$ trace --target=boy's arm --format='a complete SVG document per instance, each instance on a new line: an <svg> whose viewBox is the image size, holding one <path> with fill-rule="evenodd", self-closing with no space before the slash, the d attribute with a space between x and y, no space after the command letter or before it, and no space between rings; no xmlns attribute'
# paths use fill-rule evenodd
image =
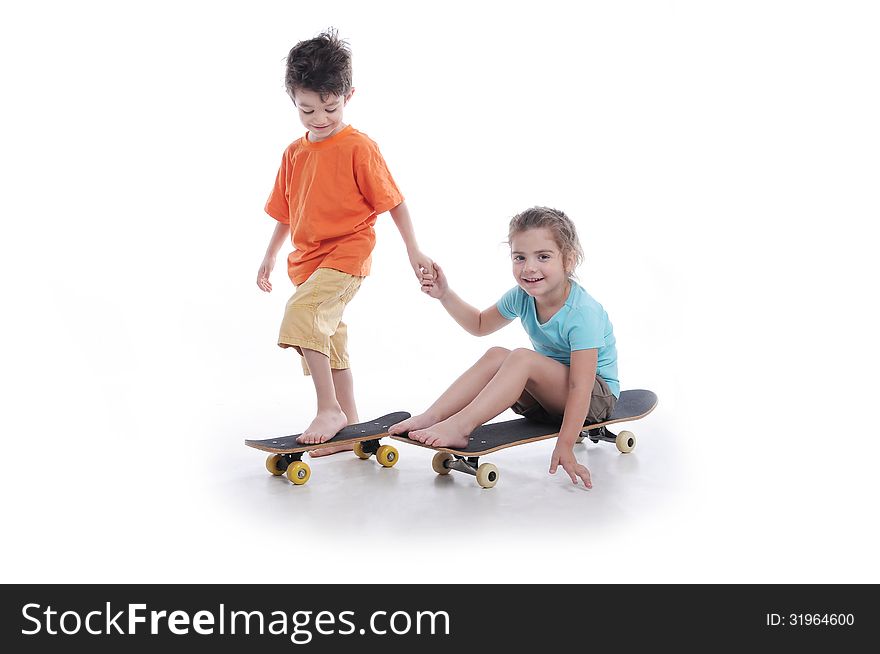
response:
<svg viewBox="0 0 880 654"><path fill-rule="evenodd" d="M407 207L405 201L390 210L390 213L404 242L410 263L418 279L421 281L423 273L430 273L433 267L433 263L429 256L423 254L420 250L417 243L411 218Z"/></svg>
<svg viewBox="0 0 880 654"><path fill-rule="evenodd" d="M282 222L278 221L272 235L263 260L258 271L257 284L260 289L266 292L270 292L272 288L269 277L275 265L276 256L282 245L289 236L290 232L290 225Z"/></svg>
<svg viewBox="0 0 880 654"><path fill-rule="evenodd" d="M572 351L569 378L569 388L564 411L563 421L551 459L549 473L554 474L560 464L569 475L573 483L577 484L578 476L582 479L587 489L592 487L589 470L578 462L573 451L573 447L582 429L589 410L596 374L598 355L598 349Z"/></svg>
<svg viewBox="0 0 880 654"><path fill-rule="evenodd" d="M444 308L463 329L476 336L483 336L494 332L506 325L511 321L500 314L496 306L493 306L481 311L465 302L450 288L444 273L438 264L433 263L433 274L425 274L422 283L422 290L430 296L440 300Z"/></svg>

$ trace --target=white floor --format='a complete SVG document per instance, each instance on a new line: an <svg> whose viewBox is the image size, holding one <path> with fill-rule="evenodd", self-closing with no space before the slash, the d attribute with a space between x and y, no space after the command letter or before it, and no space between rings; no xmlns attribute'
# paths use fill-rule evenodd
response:
<svg viewBox="0 0 880 654"><path fill-rule="evenodd" d="M229 453L228 466L235 458L247 460L223 488L217 488L217 500L239 515L269 523L279 519L295 532L299 526L335 538L359 537L393 541L405 549L409 541L465 546L467 538L520 541L542 540L542 534L579 534L587 524L594 530L627 523L635 515L649 517L664 508L671 496L658 477L645 468L644 457L650 457L667 473L676 465L664 448L662 429L645 429L645 439L631 455L620 455L613 444L582 443L576 447L582 461L589 463L596 487L589 491L581 484L574 486L561 469L552 477L547 472L553 445L549 440L482 456L481 462L492 462L499 468L500 478L495 488L481 490L473 476L454 471L441 477L431 470L432 451L386 439L399 450L400 460L393 468L383 468L373 459L362 461L349 452L320 459L307 459L313 475L305 486L295 487L283 477L271 478L262 467L265 454L249 451Z"/></svg>
<svg viewBox="0 0 880 654"><path fill-rule="evenodd" d="M623 456L612 444L578 444L578 457L591 468L595 487L589 491L547 471L552 441L529 444L483 457L499 466L500 480L493 489L480 489L473 477L455 472L440 477L431 470L431 451L397 442L401 460L391 469L346 453L309 461L312 478L302 487L266 473L263 453L243 446L243 422L258 422L235 407L215 403L199 428L197 415L143 412L137 438L96 423L94 432L66 439L62 428L47 431L42 444L10 442L3 475L4 523L7 527L0 577L5 582L257 582L277 580L309 582L731 582L878 581L876 523L864 461L829 441L814 458L838 463L815 476L804 456L758 443L731 439L731 447L717 447L731 436L723 430L703 432L702 447L691 426L676 416L674 398L662 402L653 414L629 425L639 439L635 452ZM39 418L46 425L64 422L49 412Z"/></svg>

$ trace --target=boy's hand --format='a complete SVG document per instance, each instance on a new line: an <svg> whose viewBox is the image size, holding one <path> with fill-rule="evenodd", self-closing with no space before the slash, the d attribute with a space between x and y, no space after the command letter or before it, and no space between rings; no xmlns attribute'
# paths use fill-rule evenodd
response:
<svg viewBox="0 0 880 654"><path fill-rule="evenodd" d="M421 283L422 291L431 297L437 299L442 299L448 291L448 282L439 265L435 262L433 265L433 273L423 273Z"/></svg>
<svg viewBox="0 0 880 654"><path fill-rule="evenodd" d="M592 488L591 477L589 470L584 466L578 463L571 447L558 443L557 444L551 457L550 474L555 474L558 466L561 465L574 484L578 484L578 477L582 478L584 485L588 488Z"/></svg>
<svg viewBox="0 0 880 654"><path fill-rule="evenodd" d="M274 268L275 262L275 257L271 257L267 256L262 262L258 272L257 283L258 287L265 292L271 292L272 286L269 280L269 276Z"/></svg>
<svg viewBox="0 0 880 654"><path fill-rule="evenodd" d="M418 280L422 281L424 274L431 274L433 267L433 263L432 259L418 250L409 253L409 260Z"/></svg>

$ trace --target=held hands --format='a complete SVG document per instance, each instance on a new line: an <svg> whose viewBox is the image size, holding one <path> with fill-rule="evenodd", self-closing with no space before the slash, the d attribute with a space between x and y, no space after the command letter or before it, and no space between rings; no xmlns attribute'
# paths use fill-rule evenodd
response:
<svg viewBox="0 0 880 654"><path fill-rule="evenodd" d="M262 262L258 271L257 284L258 287L265 292L271 292L272 286L269 280L269 276L274 268L275 262L275 257L267 255Z"/></svg>
<svg viewBox="0 0 880 654"><path fill-rule="evenodd" d="M438 299L442 299L448 291L448 282L440 266L434 262L432 272L426 272L421 275L421 290L432 298Z"/></svg>
<svg viewBox="0 0 880 654"><path fill-rule="evenodd" d="M417 278L422 282L423 275L430 274L433 267L433 263L432 259L420 251L416 250L409 253L409 260Z"/></svg>
<svg viewBox="0 0 880 654"><path fill-rule="evenodd" d="M563 467L564 471L569 475L574 484L578 484L578 476L582 479L587 489L592 488L591 476L589 470L578 462L571 447L557 442L556 446L551 457L550 474L555 474L559 465Z"/></svg>

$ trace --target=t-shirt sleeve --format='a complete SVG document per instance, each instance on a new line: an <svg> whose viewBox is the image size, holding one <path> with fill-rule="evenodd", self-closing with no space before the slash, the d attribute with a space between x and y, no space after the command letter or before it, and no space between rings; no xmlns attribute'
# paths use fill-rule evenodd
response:
<svg viewBox="0 0 880 654"><path fill-rule="evenodd" d="M519 296L520 287L514 287L504 294L496 304L496 307L501 315L508 320L512 320L521 314L521 304Z"/></svg>
<svg viewBox="0 0 880 654"><path fill-rule="evenodd" d="M277 174L275 183L271 191L265 206L265 210L267 214L282 223L289 224L290 220L289 200L288 196L289 158L285 152Z"/></svg>
<svg viewBox="0 0 880 654"><path fill-rule="evenodd" d="M377 214L387 211L399 205L404 199L394 180L376 143L370 142L363 147L357 149L354 170L357 185L362 195Z"/></svg>
<svg viewBox="0 0 880 654"><path fill-rule="evenodd" d="M572 317L567 326L566 335L571 351L590 349L597 349L605 346L605 316L593 311L573 312Z"/></svg>

